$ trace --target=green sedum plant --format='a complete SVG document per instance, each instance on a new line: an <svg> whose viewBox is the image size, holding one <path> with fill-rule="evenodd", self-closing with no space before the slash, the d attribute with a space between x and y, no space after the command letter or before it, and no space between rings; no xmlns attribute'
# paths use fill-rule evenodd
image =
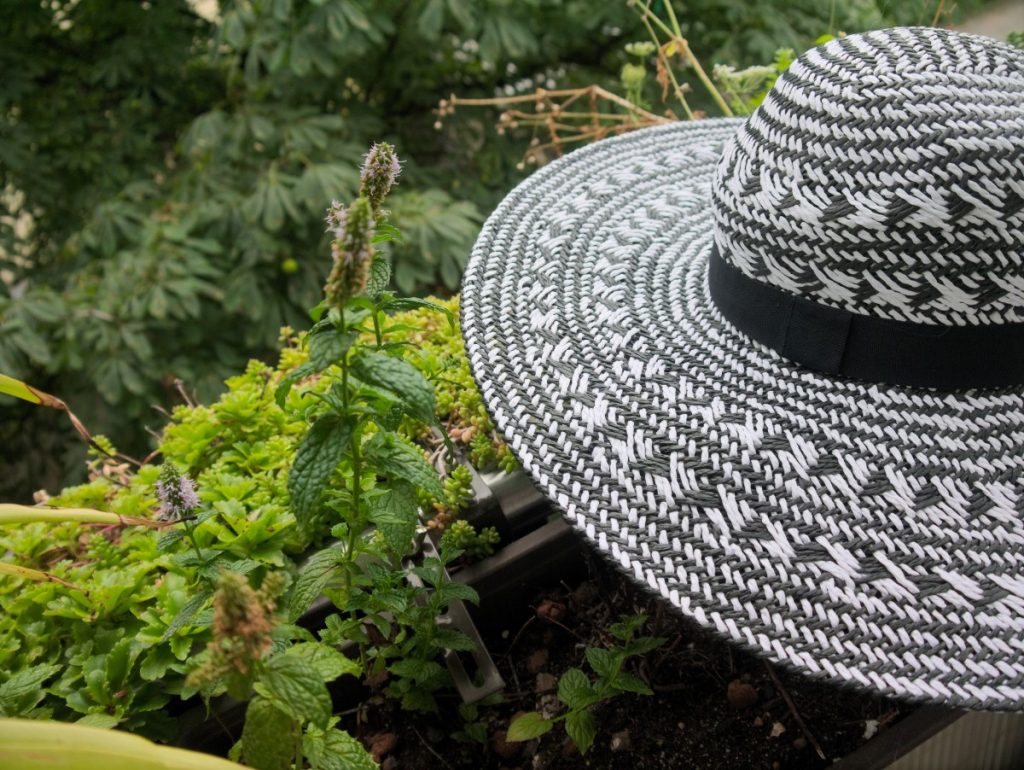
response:
<svg viewBox="0 0 1024 770"><path fill-rule="evenodd" d="M559 678L557 698L567 709L561 714L551 717L535 712L528 712L519 716L509 725L507 741L527 741L545 734L559 722L563 722L567 734L584 755L591 746L597 734L597 722L590 707L626 693L651 695L652 691L642 679L624 669L629 658L645 655L665 643L665 638L636 636L646 621L646 615L624 616L609 628L609 632L616 642L609 648L589 647L585 648L585 658L594 675L589 675L579 668L571 668Z"/></svg>
<svg viewBox="0 0 1024 770"><path fill-rule="evenodd" d="M457 480L445 486L417 443L437 421L432 384L443 370L460 367L456 334L432 301L401 299L375 286L382 264L366 276L368 292L352 293L337 306L322 312L319 325L303 336L286 330L276 366L254 361L226 383L227 391L210 405L186 404L174 410L158 444L163 464L129 468L103 436L94 437L89 481L46 500L49 506L100 511L110 520L94 524L51 520L0 527L2 562L54 577L37 583L0 576L0 716L57 719L118 727L155 738L171 738L176 725L163 714L171 699L195 695L186 678L193 658L212 638L214 586L223 571L247 576L255 586L280 570L295 576L282 601L287 620L274 643L354 643L363 672L385 680L386 690L411 708L430 708L437 688L447 685L447 672L436 662L446 649L466 648L469 640L433 622L453 600L475 600L475 593L446 579L441 563L458 557L456 549L416 566L422 586L410 585L406 567L419 535L418 508L425 500L455 502L461 488ZM300 636L290 624L321 591L333 596L341 611L318 638ZM442 331L446 363L417 351L415 339ZM314 747L338 742L330 727L309 723L302 738ZM376 218L377 247L398 233ZM158 532L120 524L164 519ZM323 451L338 451L336 463L323 468ZM348 443L326 433L326 426L348 432ZM351 425L361 440L354 455ZM349 411L344 411L343 386L348 388Z"/></svg>

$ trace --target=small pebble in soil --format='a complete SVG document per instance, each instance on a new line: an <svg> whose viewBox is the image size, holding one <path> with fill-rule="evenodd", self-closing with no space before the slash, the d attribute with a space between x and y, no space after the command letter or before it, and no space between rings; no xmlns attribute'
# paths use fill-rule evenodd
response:
<svg viewBox="0 0 1024 770"><path fill-rule="evenodd" d="M758 699L758 692L754 686L734 678L728 685L727 690L727 702L734 708L740 709L747 708L755 704Z"/></svg>
<svg viewBox="0 0 1024 770"><path fill-rule="evenodd" d="M507 730L496 730L491 737L491 747L495 754L504 758L513 758L519 754L523 744L518 742L509 742L506 740L507 734Z"/></svg>
<svg viewBox="0 0 1024 770"><path fill-rule="evenodd" d="M774 738L779 736L783 734L786 730L785 726L780 722L776 722L773 723L770 735L769 737Z"/></svg>
<svg viewBox="0 0 1024 770"><path fill-rule="evenodd" d="M369 749L375 760L379 763L384 756L392 752L396 748L398 741L398 734L391 732L372 733L369 737L368 735Z"/></svg>
<svg viewBox="0 0 1024 770"><path fill-rule="evenodd" d="M803 750L807 745L807 739L801 736L796 738L793 742L793 747L798 750Z"/></svg>
<svg viewBox="0 0 1024 770"><path fill-rule="evenodd" d="M558 683L558 678L550 673L537 673L535 687L536 692L541 693L557 689Z"/></svg>
<svg viewBox="0 0 1024 770"><path fill-rule="evenodd" d="M629 750L630 745L630 734L628 730L625 730L611 734L610 749L614 752Z"/></svg>
<svg viewBox="0 0 1024 770"><path fill-rule="evenodd" d="M566 609L564 604L546 598L537 608L536 613L539 618L548 622L559 623L564 620L566 613Z"/></svg>
<svg viewBox="0 0 1024 770"><path fill-rule="evenodd" d="M381 770L397 770L399 766L399 763L397 758L393 756L389 756L380 764Z"/></svg>
<svg viewBox="0 0 1024 770"><path fill-rule="evenodd" d="M763 718L759 716L753 720L753 724L755 727L759 727L763 726L764 722Z"/></svg>
<svg viewBox="0 0 1024 770"><path fill-rule="evenodd" d="M536 674L546 667L549 659L549 652L547 648L540 648L531 653L527 659L526 664L527 671L532 674Z"/></svg>

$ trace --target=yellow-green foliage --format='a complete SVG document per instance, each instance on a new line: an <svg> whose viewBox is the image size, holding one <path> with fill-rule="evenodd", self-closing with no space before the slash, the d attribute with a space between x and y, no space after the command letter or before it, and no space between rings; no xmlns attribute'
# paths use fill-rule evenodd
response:
<svg viewBox="0 0 1024 770"><path fill-rule="evenodd" d="M211 613L202 565L178 526L161 533L138 527L102 527L69 523L22 525L0 529L0 553L4 561L54 574L77 588L0 577L0 716L91 720L159 736L174 728L162 709L174 693L190 694L183 684L188 661L209 642ZM299 555L328 528L301 531L289 507L287 480L296 450L307 429L310 410L336 380L333 368L291 390L281 409L273 398L281 378L307 360L302 337L288 333L276 368L253 360L242 374L228 379L226 392L212 404L177 408L163 434L157 462L169 461L193 478L205 511L195 523L194 535L201 552L229 560L234 570L255 574L292 565L291 555ZM492 435L493 428L471 379L459 334L435 310L399 313L392 339L409 342L405 356L437 385L440 417L479 466L512 464L508 448ZM48 501L54 506L92 508L131 517L154 518L159 464L146 465L132 474L95 455L91 482L64 490ZM342 488L351 469L341 463L333 486ZM442 303L457 313L457 300Z"/></svg>
<svg viewBox="0 0 1024 770"><path fill-rule="evenodd" d="M471 374L458 322L459 301L457 297L449 300L432 300L452 311L456 319L455 328L451 327L443 315L429 311L415 310L397 314L393 320L405 328L395 328L391 338L413 344L407 356L435 385L438 416L445 422L454 441L464 448L470 461L480 470L491 470L498 468L512 471L516 466L516 461L507 446L495 433L495 427L488 414Z"/></svg>

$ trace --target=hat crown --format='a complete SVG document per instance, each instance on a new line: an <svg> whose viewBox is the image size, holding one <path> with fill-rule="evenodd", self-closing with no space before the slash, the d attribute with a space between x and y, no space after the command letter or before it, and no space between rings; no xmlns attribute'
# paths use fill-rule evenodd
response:
<svg viewBox="0 0 1024 770"><path fill-rule="evenodd" d="M805 53L784 73L762 103L725 148L712 187L716 247L723 258L750 277L820 304L864 315L923 324L970 326L1024 322L1024 52L987 38L931 28L905 28L878 31L836 39Z"/></svg>

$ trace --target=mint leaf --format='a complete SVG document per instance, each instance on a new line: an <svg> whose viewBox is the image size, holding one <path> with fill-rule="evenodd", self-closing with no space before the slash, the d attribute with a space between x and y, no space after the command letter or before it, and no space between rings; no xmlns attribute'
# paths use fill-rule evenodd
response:
<svg viewBox="0 0 1024 770"><path fill-rule="evenodd" d="M350 421L336 415L330 414L320 417L309 430L299 447L288 480L288 489L296 517L302 524L310 516L333 471L345 454L352 434Z"/></svg>
<svg viewBox="0 0 1024 770"><path fill-rule="evenodd" d="M399 481L380 494L368 500L368 517L379 529L390 547L401 554L407 553L410 549L418 520L418 503L413 488L407 483Z"/></svg>
<svg viewBox="0 0 1024 770"><path fill-rule="evenodd" d="M311 729L303 739L303 750L312 767L316 770L378 770L378 766L370 754L359 741L347 733L336 728L323 732Z"/></svg>
<svg viewBox="0 0 1024 770"><path fill-rule="evenodd" d="M553 728L553 722L536 712L527 712L512 721L507 732L506 740L512 742L527 741L545 734Z"/></svg>
<svg viewBox="0 0 1024 770"><path fill-rule="evenodd" d="M581 708L594 702L594 693L589 679L583 671L577 668L570 668L560 678L558 686L558 699L563 703L571 708Z"/></svg>
<svg viewBox="0 0 1024 770"><path fill-rule="evenodd" d="M624 645L624 650L627 655L643 655L661 646L666 643L667 639L660 637L642 637L629 641Z"/></svg>
<svg viewBox="0 0 1024 770"><path fill-rule="evenodd" d="M180 630L185 627L191 625L196 616L205 605L212 595L212 592L204 591L190 598L182 607L165 630L160 640L161 642L165 642Z"/></svg>
<svg viewBox="0 0 1024 770"><path fill-rule="evenodd" d="M309 361L319 372L325 369L341 360L357 338L355 332L340 332L332 327L310 337L309 344Z"/></svg>
<svg viewBox="0 0 1024 770"><path fill-rule="evenodd" d="M462 651L472 651L476 649L476 645L472 639L463 632L453 628L438 628L431 643L436 647L443 649Z"/></svg>
<svg viewBox="0 0 1024 770"><path fill-rule="evenodd" d="M294 384L300 380L318 371L312 362L307 361L294 369L283 377L275 392L275 401L279 407L284 408L287 396Z"/></svg>
<svg viewBox="0 0 1024 770"><path fill-rule="evenodd" d="M246 765L261 770L289 770L292 764L294 748L292 741L285 739L292 731L291 719L270 701L261 697L255 697L250 702L246 711L246 717L241 740L243 757Z"/></svg>
<svg viewBox="0 0 1024 770"><path fill-rule="evenodd" d="M350 362L350 371L355 377L405 405L407 413L425 423L435 423L435 396L433 387L415 367L407 361L376 351L364 350L353 356Z"/></svg>
<svg viewBox="0 0 1024 770"><path fill-rule="evenodd" d="M284 655L295 656L309 663L319 674L323 681L330 682L344 675L358 676L362 669L358 662L347 657L336 649L328 645L318 642L305 642L294 645Z"/></svg>
<svg viewBox="0 0 1024 770"><path fill-rule="evenodd" d="M453 313L447 308L439 304L421 298L411 297L389 299L383 306L385 310L394 311L408 310L422 308L430 308L445 315L451 328L455 329L455 318Z"/></svg>
<svg viewBox="0 0 1024 770"><path fill-rule="evenodd" d="M379 255L375 255L372 262L370 273L365 291L370 297L378 297L382 292L386 290L391 278L391 269L387 259Z"/></svg>
<svg viewBox="0 0 1024 770"><path fill-rule="evenodd" d="M322 550L312 555L302 567L292 587L289 601L288 616L290 621L297 621L321 594L335 575L336 568L343 560L344 555L340 549L332 547Z"/></svg>
<svg viewBox="0 0 1024 770"><path fill-rule="evenodd" d="M582 755L592 746L597 731L596 723L592 714L585 710L569 712L565 721L566 732L576 745Z"/></svg>
<svg viewBox="0 0 1024 770"><path fill-rule="evenodd" d="M609 680L614 679L618 672L621 661L619 655L615 652L609 650L597 648L586 648L585 652L585 656L592 669L599 675Z"/></svg>
<svg viewBox="0 0 1024 770"><path fill-rule="evenodd" d="M43 688L43 683L62 669L60 665L38 665L15 673L5 682L0 687L0 716L13 717L24 715L38 704L46 694Z"/></svg>
<svg viewBox="0 0 1024 770"><path fill-rule="evenodd" d="M479 603L479 596L475 589L467 584L456 581L449 581L442 584L439 588L437 592L441 602L442 606L446 606L452 602L458 600Z"/></svg>
<svg viewBox="0 0 1024 770"><path fill-rule="evenodd" d="M294 656L286 655L280 655L271 658L261 679L255 686L256 691L293 719L300 721L310 721L325 729L331 717L332 708L331 698L317 669L311 664Z"/></svg>
<svg viewBox="0 0 1024 770"><path fill-rule="evenodd" d="M620 672L614 678L610 680L612 686L621 691L637 693L644 695L653 695L652 691L645 682L634 675L624 672Z"/></svg>
<svg viewBox="0 0 1024 770"><path fill-rule="evenodd" d="M376 466L377 470L386 473L389 477L402 479L424 490L435 499L444 499L444 490L436 470L428 463L421 450L399 438L396 434L388 432L378 432L367 441L363 448L368 464Z"/></svg>

